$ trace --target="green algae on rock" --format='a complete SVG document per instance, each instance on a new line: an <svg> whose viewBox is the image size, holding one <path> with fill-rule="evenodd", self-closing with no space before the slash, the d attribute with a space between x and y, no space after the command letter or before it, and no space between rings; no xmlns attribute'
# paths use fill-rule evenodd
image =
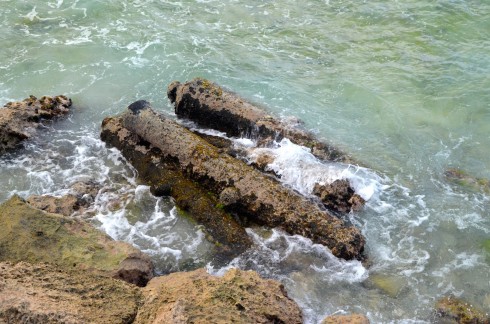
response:
<svg viewBox="0 0 490 324"><path fill-rule="evenodd" d="M132 323L137 313L141 298L140 290L133 285L78 268L62 268L45 263L40 264L0 262L0 323L69 323L73 324L96 323Z"/></svg>
<svg viewBox="0 0 490 324"><path fill-rule="evenodd" d="M115 241L89 224L85 222L55 214L47 213L32 207L18 196L14 196L0 206L0 261L8 261L15 262L24 261L32 263L44 262L65 268L77 268L95 271L110 277L121 279L143 287L153 275L153 266L149 257L127 243Z"/></svg>
<svg viewBox="0 0 490 324"><path fill-rule="evenodd" d="M476 191L482 191L490 194L490 180L481 178L477 178L472 176L466 172L462 170L454 168L449 168L444 172L444 176L449 180L463 187Z"/></svg>
<svg viewBox="0 0 490 324"><path fill-rule="evenodd" d="M486 314L467 303L453 296L448 296L438 301L436 305L435 316L436 321L443 321L443 323L480 324L486 324L490 323L490 317Z"/></svg>

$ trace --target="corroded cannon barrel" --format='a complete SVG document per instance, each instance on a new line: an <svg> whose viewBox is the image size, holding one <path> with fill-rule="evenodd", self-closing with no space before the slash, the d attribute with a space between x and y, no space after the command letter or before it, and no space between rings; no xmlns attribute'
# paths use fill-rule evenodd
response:
<svg viewBox="0 0 490 324"><path fill-rule="evenodd" d="M217 148L177 123L153 111L148 102L140 101L128 106L129 110L120 116L122 126L129 131L160 150L160 156L166 161L177 163L184 174L218 196L223 207L228 211L246 217L254 222L272 227L280 227L292 234L298 234L309 238L330 248L333 254L344 259L361 259L364 247L365 239L357 228L346 224L341 220L320 209L316 204L283 186L279 182L221 151ZM107 128L107 121L103 128Z"/></svg>
<svg viewBox="0 0 490 324"><path fill-rule="evenodd" d="M219 262L226 262L245 251L251 245L251 241L244 229L234 219L230 214L225 212L220 206L219 200L211 195L197 184L184 176L176 162L164 158L160 150L139 137L136 133L132 133L122 125L122 117L110 117L103 120L101 139L110 145L118 148L138 172L139 178L151 186L151 190L156 196L169 195L173 197L178 207L189 213L194 220L205 227L208 240L216 244L216 256Z"/></svg>
<svg viewBox="0 0 490 324"><path fill-rule="evenodd" d="M249 135L257 137L262 141L279 140L284 137L290 139L293 143L310 148L313 155L323 160L356 164L351 157L333 146L318 140L314 135L301 127L298 122L294 124L282 121L269 115L266 111L248 102L244 99L206 79L197 78L185 83L174 81L168 87L167 94L169 99L175 106L175 112L179 117L190 119L203 126L208 127L224 132L229 136L238 136Z"/></svg>

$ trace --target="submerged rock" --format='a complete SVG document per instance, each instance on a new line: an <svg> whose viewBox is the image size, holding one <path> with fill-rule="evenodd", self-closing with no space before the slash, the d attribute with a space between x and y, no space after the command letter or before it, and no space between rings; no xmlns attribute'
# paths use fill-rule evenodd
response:
<svg viewBox="0 0 490 324"><path fill-rule="evenodd" d="M453 296L449 296L442 299L437 302L436 307L436 312L435 317L436 322L446 323L479 324L486 324L490 323L490 317L464 301L460 300Z"/></svg>
<svg viewBox="0 0 490 324"><path fill-rule="evenodd" d="M192 272L171 274L167 276L152 279L143 290L144 304L139 311L135 323L267 323L302 323L302 314L297 304L288 297L282 285L276 281L261 279L256 272L231 269L222 277L210 276L203 268Z"/></svg>
<svg viewBox="0 0 490 324"><path fill-rule="evenodd" d="M468 188L472 190L483 191L490 194L490 180L486 179L478 178L472 176L462 170L454 168L449 168L444 172L444 176L449 180L463 187Z"/></svg>
<svg viewBox="0 0 490 324"><path fill-rule="evenodd" d="M294 122L282 121L272 117L260 108L249 103L234 93L224 90L219 86L206 79L197 78L185 83L174 81L168 86L167 95L171 102L175 104L175 112L180 117L190 119L201 125L225 132L229 136L236 136L251 135L259 138L261 142L265 143L286 137L296 144L308 147L312 150L312 154L323 160L353 163L352 159L347 155L334 147L318 140L314 135L302 128L300 122Z"/></svg>
<svg viewBox="0 0 490 324"><path fill-rule="evenodd" d="M25 262L15 264L7 262L0 262L0 323L116 323L132 323L136 316L141 297L139 289L132 285L77 268L61 268L48 264L37 264L33 265Z"/></svg>
<svg viewBox="0 0 490 324"><path fill-rule="evenodd" d="M364 315L357 314L354 314L350 315L332 315L327 317L323 320L321 324L369 324L370 322L368 318Z"/></svg>
<svg viewBox="0 0 490 324"><path fill-rule="evenodd" d="M397 298L407 287L407 281L403 277L383 274L377 273L379 274L371 274L368 278L364 283L364 287L365 286L369 288L375 288L380 290L384 293L392 298Z"/></svg>
<svg viewBox="0 0 490 324"><path fill-rule="evenodd" d="M0 109L0 154L4 153L8 150L15 148L18 144L24 140L32 137L40 126L42 121L47 119L51 119L67 114L72 103L71 99L64 96L48 97L43 97L39 99L31 95L30 97L20 102L10 102Z"/></svg>
<svg viewBox="0 0 490 324"><path fill-rule="evenodd" d="M355 193L354 189L350 185L349 181L345 179L339 179L330 184L315 184L313 191L313 194L319 197L324 205L328 208L343 213L347 213L351 211L357 211L361 210L365 203L365 201L362 197Z"/></svg>
<svg viewBox="0 0 490 324"><path fill-rule="evenodd" d="M0 206L0 261L8 261L15 262L24 261L32 263L45 262L64 268L73 268L89 270L111 277L117 278L143 287L153 275L153 266L149 257L127 243L115 241L89 224L82 221L55 214L47 213L32 207L18 196L14 196Z"/></svg>
<svg viewBox="0 0 490 324"><path fill-rule="evenodd" d="M330 248L335 256L347 259L361 258L364 247L364 238L358 229L345 223L341 220L320 209L317 205L290 189L283 186L277 181L223 152L175 122L158 114L148 107L135 113L128 111L118 118L125 130L115 137L123 137L134 134L161 151L159 155L163 162L174 163L184 175L221 198L222 208L254 222L272 227L281 227L290 233L302 235ZM103 124L103 134L107 133L109 125L114 128L114 119L106 119ZM151 159L152 155L146 157Z"/></svg>

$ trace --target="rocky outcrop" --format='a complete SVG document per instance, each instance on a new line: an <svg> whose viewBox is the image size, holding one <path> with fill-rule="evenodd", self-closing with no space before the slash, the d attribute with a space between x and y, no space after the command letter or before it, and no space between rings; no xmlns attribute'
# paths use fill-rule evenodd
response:
<svg viewBox="0 0 490 324"><path fill-rule="evenodd" d="M136 316L141 297L139 289L129 284L79 269L58 268L50 264L37 264L33 265L25 262L15 264L7 262L0 262L0 323L7 323L132 323Z"/></svg>
<svg viewBox="0 0 490 324"><path fill-rule="evenodd" d="M369 324L370 322L368 318L366 316L358 314L354 314L350 315L334 315L326 317L322 322L322 324Z"/></svg>
<svg viewBox="0 0 490 324"><path fill-rule="evenodd" d="M120 122L124 128L160 150L159 155L166 161L177 163L182 173L218 196L222 205L225 209L238 215L246 217L254 222L272 227L280 227L293 234L297 234L310 238L315 242L329 247L335 256L347 259L361 258L365 240L359 230L352 226L347 225L341 220L321 210L318 206L271 178L223 152L173 121L155 113L147 102L137 102L129 106L129 110L112 122L107 118L103 124L103 134L110 125Z"/></svg>
<svg viewBox="0 0 490 324"><path fill-rule="evenodd" d="M63 268L91 270L106 276L117 278L143 287L153 275L153 267L149 257L127 243L115 241L85 222L55 214L47 213L33 207L17 196L13 196L10 200L0 205L0 261L9 261L14 262L25 261L31 263L45 262Z"/></svg>
<svg viewBox="0 0 490 324"><path fill-rule="evenodd" d="M351 211L357 211L361 210L365 203L365 201L362 197L355 193L354 189L350 185L349 181L345 179L339 179L330 184L315 184L313 191L313 194L319 197L324 205L328 208L343 213L347 213Z"/></svg>
<svg viewBox="0 0 490 324"><path fill-rule="evenodd" d="M8 150L15 148L20 142L33 136L43 120L52 119L66 114L72 104L71 99L64 96L48 97L43 97L39 99L31 95L30 97L20 102L10 102L0 109L0 154L4 153Z"/></svg>
<svg viewBox="0 0 490 324"><path fill-rule="evenodd" d="M279 120L269 115L262 109L247 102L236 94L225 90L211 81L197 78L186 83L172 82L168 87L167 94L172 103L175 103L175 112L180 117L190 119L203 126L208 127L224 132L229 136L237 136L250 135L258 138L263 144L275 140L279 140L284 137L290 139L293 143L311 148L312 154L323 160L350 163L354 163L351 157L330 145L317 140L314 135L302 128L299 122L293 123Z"/></svg>
<svg viewBox="0 0 490 324"><path fill-rule="evenodd" d="M302 323L301 311L294 301L288 298L283 286L275 281L261 279L256 272L231 269L222 277L210 276L203 268L192 272L171 274L167 276L155 278L143 289L144 304L138 313L135 323L244 323Z"/></svg>
<svg viewBox="0 0 490 324"><path fill-rule="evenodd" d="M101 139L110 145L118 148L137 170L140 179L151 186L152 193L157 196L169 195L174 198L177 206L186 211L199 223L205 226L208 239L216 245L215 261L226 262L243 252L251 245L251 240L245 231L230 214L224 211L220 202L215 196L202 188L195 182L185 177L176 161L172 159L165 159L160 150L141 138L135 133L130 131L122 126L120 118L106 118L103 123Z"/></svg>
<svg viewBox="0 0 490 324"><path fill-rule="evenodd" d="M76 182L70 188L72 193L59 197L48 195L34 195L27 198L27 202L32 206L50 213L59 214L66 216L70 216L77 212L81 215L85 209L89 208L94 201L99 189L99 185L91 181L86 182Z"/></svg>
<svg viewBox="0 0 490 324"><path fill-rule="evenodd" d="M436 305L435 318L436 322L450 323L473 324L486 324L490 323L490 317L469 304L453 296L449 296L442 299L438 301Z"/></svg>

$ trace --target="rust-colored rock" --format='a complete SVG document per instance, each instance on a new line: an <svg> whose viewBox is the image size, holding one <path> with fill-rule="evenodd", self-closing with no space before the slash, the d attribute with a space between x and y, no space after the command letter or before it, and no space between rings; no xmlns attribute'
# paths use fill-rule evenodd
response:
<svg viewBox="0 0 490 324"><path fill-rule="evenodd" d="M135 323L147 324L154 323L273 323L302 323L302 314L297 304L288 297L282 285L276 281L261 279L256 272L231 269L222 277L210 276L203 268L192 272L182 273L176 273L161 277L155 278L143 289L144 305L140 308Z"/></svg>
<svg viewBox="0 0 490 324"><path fill-rule="evenodd" d="M141 298L141 294L138 288L124 282L79 269L62 269L51 264L37 264L33 265L25 262L15 264L7 262L0 262L0 323L67 323L71 324L100 323L132 323L135 319Z"/></svg>
<svg viewBox="0 0 490 324"><path fill-rule="evenodd" d="M359 230L352 226L348 226L341 220L321 210L318 206L291 190L282 186L279 182L221 151L177 123L154 112L148 103L136 103L129 106L129 110L120 117L121 123L127 131L137 135L161 151L160 155L167 161L175 162L186 176L195 181L218 196L226 198L221 200L224 207L235 214L246 217L252 221L272 227L280 227L293 234L297 234L310 238L315 242L329 247L335 256L347 259L361 258L365 240ZM110 119L106 119L103 133Z"/></svg>
<svg viewBox="0 0 490 324"><path fill-rule="evenodd" d="M364 315L358 314L354 314L350 315L334 315L326 317L322 322L322 324L369 324L370 322L368 318Z"/></svg>
<svg viewBox="0 0 490 324"><path fill-rule="evenodd" d="M337 161L347 163L355 163L349 156L332 146L320 141L312 134L301 127L301 123L292 123L285 121L281 121L271 116L262 109L247 102L242 98L235 94L222 88L209 80L197 78L185 83L174 81L168 87L167 94L172 103L175 103L175 112L180 117L190 119L203 126L225 132L229 136L238 136L249 135L257 137L264 143L274 140L279 140L284 137L290 139L293 143L311 148L312 154L319 158L328 161Z"/></svg>
<svg viewBox="0 0 490 324"><path fill-rule="evenodd" d="M325 206L330 209L343 213L347 213L351 211L357 211L361 210L365 203L365 201L362 197L355 193L354 189L350 185L349 181L345 179L339 179L330 184L315 184L313 191L313 194L319 197Z"/></svg>
<svg viewBox="0 0 490 324"><path fill-rule="evenodd" d="M469 304L453 296L449 296L444 298L443 298L437 302L435 312L435 317L436 322L448 323L475 324L490 324L490 318L481 311Z"/></svg>
<svg viewBox="0 0 490 324"><path fill-rule="evenodd" d="M137 170L140 179L151 186L151 192L157 196L169 195L174 198L177 206L186 211L199 223L204 225L209 239L216 244L216 261L226 262L245 251L252 243L246 232L233 218L230 214L224 211L217 197L203 189L196 183L185 177L177 164L171 159L165 159L160 150L122 126L120 118L106 118L103 123L101 139L110 145L118 148Z"/></svg>
<svg viewBox="0 0 490 324"><path fill-rule="evenodd" d="M143 287L153 275L153 266L149 257L127 243L115 241L89 224L79 220L45 212L32 207L19 197L15 196L0 206L0 261L8 261L15 262L24 261L32 263L45 262L61 268L75 268L93 271L111 277L117 278Z"/></svg>
<svg viewBox="0 0 490 324"><path fill-rule="evenodd" d="M10 102L0 109L0 154L4 153L8 150L15 148L20 142L33 136L41 124L42 120L52 119L63 115L67 113L72 103L70 99L64 96L48 97L43 97L39 99L31 95L30 97L20 102Z"/></svg>

